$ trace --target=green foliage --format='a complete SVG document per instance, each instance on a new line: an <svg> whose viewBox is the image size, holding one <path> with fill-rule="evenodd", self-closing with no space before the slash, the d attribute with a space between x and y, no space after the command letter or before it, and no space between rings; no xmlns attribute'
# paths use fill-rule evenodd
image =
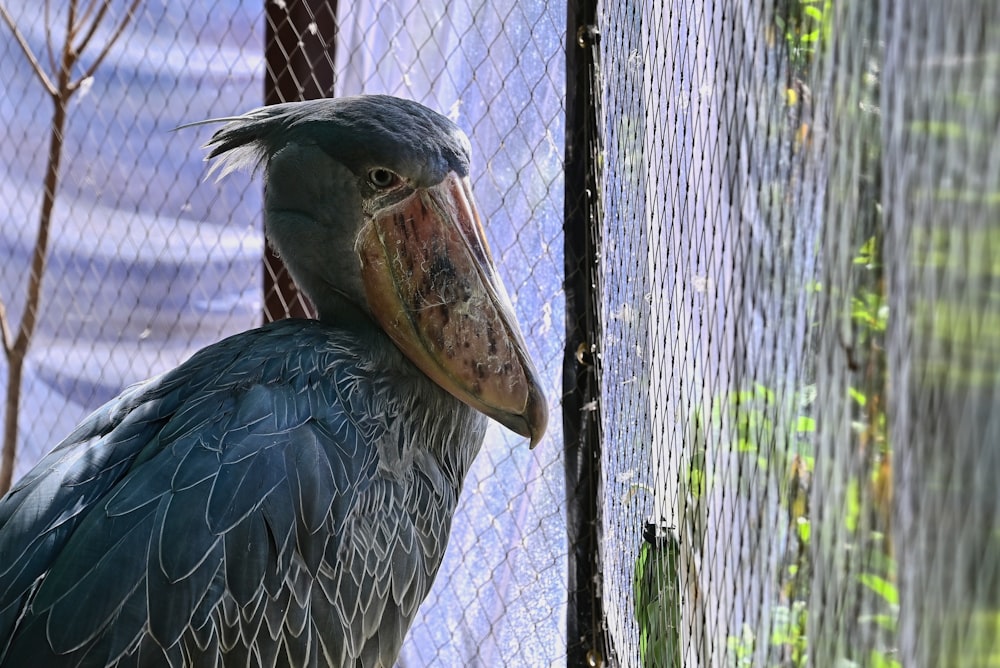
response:
<svg viewBox="0 0 1000 668"><path fill-rule="evenodd" d="M816 528L810 509L810 488L815 466L815 442L817 423L810 413L817 388L806 386L788 396L760 384L729 393L713 401L709 429L735 453L751 460L758 475L780 476L780 503L788 518L787 546L778 578L777 597L772 601L768 638L755 637L752 626L745 624L741 634L726 638L731 666L750 666L766 654L769 666L800 666L808 664L810 643L808 628L811 575L814 559L831 549L842 554L823 557L825 564L848 560L862 564L864 571L843 583L847 600L856 601L857 617L844 621L846 633L862 633L873 640L856 650L865 653L855 657L849 641L844 647L844 665L900 667L893 650L901 601L895 581L895 563L891 550L891 450L887 433L884 397L886 378L883 341L889 318L881 275L882 242L874 234L861 243L852 261L860 276L848 301L859 360L851 384L844 388L847 404L852 409L852 438L842 445L855 452L844 459L856 463L842 487L843 503L841 517L824 519L824 527L840 526L848 538L840 544L812 546Z"/></svg>
<svg viewBox="0 0 1000 668"><path fill-rule="evenodd" d="M864 573L858 576L858 580L891 606L898 606L899 602L898 592L896 586L891 582L882 577L872 573Z"/></svg>
<svg viewBox="0 0 1000 668"><path fill-rule="evenodd" d="M869 668L901 668L902 664L897 660L889 657L881 651L877 650L872 650L869 654L869 660L868 664Z"/></svg>
<svg viewBox="0 0 1000 668"><path fill-rule="evenodd" d="M674 529L647 523L635 568L633 586L636 619L640 632L640 655L642 668L681 668L681 643L679 630L681 605L679 571L680 545Z"/></svg>
<svg viewBox="0 0 1000 668"><path fill-rule="evenodd" d="M787 648L789 661L786 665L798 667L807 665L808 654L807 619L807 604L803 601L797 601L791 606L777 606L772 613L771 635L770 642L772 647Z"/></svg>
<svg viewBox="0 0 1000 668"><path fill-rule="evenodd" d="M889 379L884 343L891 317L883 266L884 244L879 182L883 165L877 113L880 81L877 69L869 69L854 83L862 99L842 106L840 97L824 105L849 116L868 130L854 191L827 194L834 200L856 202L858 214L851 232L852 256L832 258L839 263L828 276L804 277L802 294L825 321L812 331L825 346L837 335L846 360L842 371L823 376L843 385L818 387L806 383L791 389L757 382L720 394L694 416L699 438L689 452L686 493L696 501L687 510L705 508L700 503L716 485L735 484L724 493L747 494L763 488L776 489L785 521L784 531L768 535L778 550L773 599L764 603L770 612L765 624L753 619L726 639L730 666L808 666L811 647L815 647L813 662L829 658L824 652L835 651L840 665L901 668L895 649L900 605L892 536L893 459L885 412ZM793 147L801 145L812 122L811 111L821 87L810 88L809 71L832 42L835 11L833 0L776 0L766 37L769 45L787 54L786 93ZM818 393L834 398L833 429L846 409L851 429L819 450L819 428L811 406ZM836 609L810 609L814 569L823 567L825 585L838 587ZM931 324L949 334L949 340L965 342L970 336L971 314L956 313L954 318ZM789 183L768 182L761 200L765 214L781 209ZM822 469L825 513L815 513L811 506L813 477L819 456ZM928 253L941 265L965 255L946 243L926 243ZM1000 275L998 255L987 251L1000 245L984 242L978 266L991 275ZM954 126L911 126L908 131L952 137L960 136ZM724 449L723 459L738 462L733 483L729 480L730 467L716 469L718 457L708 455L710 445ZM818 637L809 638L809 621Z"/></svg>
<svg viewBox="0 0 1000 668"><path fill-rule="evenodd" d="M786 658L777 665L792 668L801 668L808 665L807 608L805 601L796 601L792 606L780 605L773 608L771 615L770 634L768 642L773 651L769 655L781 654ZM732 668L754 667L754 658L757 648L757 638L749 625L745 623L740 636L730 636L727 640L727 648L729 652L729 663Z"/></svg>
<svg viewBox="0 0 1000 668"><path fill-rule="evenodd" d="M814 532L809 510L810 485L815 463L816 422L810 413L816 393L815 387L805 386L790 394L756 383L748 388L729 392L712 400L709 420L703 425L704 437L721 444L748 464L747 475L740 474L740 486L758 484L774 486L780 490L779 501L788 522L784 539L776 537L785 548L777 589L779 597L772 602L767 637L756 637L751 625L744 625L740 635L727 637L730 666L755 666L755 656L762 642L767 644L766 656L779 657L774 665L798 667L807 665L809 644L807 631L809 583L812 567L809 546ZM703 469L705 457L701 455L690 459L688 481L715 483Z"/></svg>
<svg viewBox="0 0 1000 668"><path fill-rule="evenodd" d="M859 249L852 261L854 265L862 265L869 269L881 266L880 254L878 248L877 240L875 236L871 236Z"/></svg>
<svg viewBox="0 0 1000 668"><path fill-rule="evenodd" d="M775 27L782 36L788 52L790 61L795 69L805 69L830 40L833 19L832 0L792 0L784 4L784 12L777 13L774 17Z"/></svg>
<svg viewBox="0 0 1000 668"><path fill-rule="evenodd" d="M741 636L730 636L727 640L727 647L731 666L734 668L752 667L756 640L752 630L748 624L744 624Z"/></svg>

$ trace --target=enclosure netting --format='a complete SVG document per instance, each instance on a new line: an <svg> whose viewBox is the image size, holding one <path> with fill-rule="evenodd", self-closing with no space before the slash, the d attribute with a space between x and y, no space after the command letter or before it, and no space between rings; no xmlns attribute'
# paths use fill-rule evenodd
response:
<svg viewBox="0 0 1000 668"><path fill-rule="evenodd" d="M564 49L594 48L598 61L600 141L585 147L601 177L596 290L602 325L592 345L602 388L594 409L602 423L599 565L607 652L592 662L630 666L983 666L1000 664L1000 209L1000 6L992 0L861 2L856 0L606 1L590 37L566 34L566 3L395 0L333 4L300 25L289 60L318 47L337 78L326 94L390 92L422 101L455 119L472 138L474 186L490 240L551 399L550 433L536 451L494 428L468 480L441 575L410 633L400 666L537 666L566 664L566 545L559 403L564 337L563 254ZM262 104L264 76L278 76L263 54L266 21L297 10L300 1L199 3L139 2L120 36L110 39L131 2L113 3L72 72L80 86L70 99L38 319L22 378L19 474L121 387L177 365L197 348L260 322L260 185L245 176L207 184L200 148L209 130L171 130L182 123L235 114ZM2 2L0 90L0 295L12 342L23 314L44 191L53 107L36 67L56 81L68 6L93 19L105 2L33 3Z"/></svg>
<svg viewBox="0 0 1000 668"><path fill-rule="evenodd" d="M601 226L603 446L603 587L609 633L621 664L651 666L986 666L1000 662L1000 178L1000 6L993 2L791 0L772 2L635 2L605 2L601 9L605 218Z"/></svg>
<svg viewBox="0 0 1000 668"><path fill-rule="evenodd" d="M174 130L184 123L239 114L264 104L265 77L277 79L293 91L282 102L310 90L325 96L385 92L418 100L452 118L469 135L473 146L472 182L489 241L544 384L552 418L545 439L532 451L525 441L494 425L466 482L443 566L408 636L400 666L545 665L566 655L563 628L566 591L559 388L563 324L561 218L565 4L531 1L500 7L483 1L409 0L328 3L303 0L195 3L164 0L67 0L60 2L0 1L0 190L0 302L15 339L25 308L46 182L54 106L38 69L56 86L69 22L78 59L69 72L76 87L61 133L61 161L35 330L27 354L21 387L17 474L22 475L86 415L130 384L174 367L200 348L262 322L261 181L243 173L208 181L202 146L217 126ZM272 32L294 33L281 56L298 64L292 74L264 53L269 20ZM313 74L332 66L332 86ZM6 388L9 355L2 362L0 387ZM351 249L330 249L331 261L340 261Z"/></svg>

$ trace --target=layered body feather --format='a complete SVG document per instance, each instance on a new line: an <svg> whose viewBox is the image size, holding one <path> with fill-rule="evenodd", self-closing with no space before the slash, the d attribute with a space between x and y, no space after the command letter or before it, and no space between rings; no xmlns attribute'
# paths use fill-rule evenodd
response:
<svg viewBox="0 0 1000 668"><path fill-rule="evenodd" d="M172 372L131 388L93 414L0 502L0 666L389 666L394 661L404 636L441 563L462 480L482 441L487 419L455 399L414 368L378 328L343 330L314 321L290 320L237 335L204 349Z"/></svg>

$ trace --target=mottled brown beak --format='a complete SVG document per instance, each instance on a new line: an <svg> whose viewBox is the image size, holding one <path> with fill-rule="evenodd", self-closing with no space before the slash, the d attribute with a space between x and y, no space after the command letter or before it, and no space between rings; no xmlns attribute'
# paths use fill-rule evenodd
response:
<svg viewBox="0 0 1000 668"><path fill-rule="evenodd" d="M417 190L400 201L375 212L367 222L356 245L362 262L362 274L369 305L378 322L405 354L435 382L462 401L537 444L547 427L548 407L508 297L501 282L487 244L468 178L451 173L437 186Z"/></svg>

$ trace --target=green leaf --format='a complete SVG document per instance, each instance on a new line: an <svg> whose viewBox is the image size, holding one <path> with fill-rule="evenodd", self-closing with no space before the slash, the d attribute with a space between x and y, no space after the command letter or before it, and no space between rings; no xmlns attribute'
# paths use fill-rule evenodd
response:
<svg viewBox="0 0 1000 668"><path fill-rule="evenodd" d="M867 398L865 394L855 388L849 387L848 389L848 393L851 399L853 399L859 406L864 407L867 402Z"/></svg>
<svg viewBox="0 0 1000 668"><path fill-rule="evenodd" d="M863 573L858 576L859 581L877 594L888 603L892 605L897 606L899 602L898 591L894 584L878 575L870 573Z"/></svg>
<svg viewBox="0 0 1000 668"><path fill-rule="evenodd" d="M847 483L846 497L847 507L844 519L845 528L852 533L856 531L861 509L859 485L856 479L852 479Z"/></svg>
<svg viewBox="0 0 1000 668"><path fill-rule="evenodd" d="M878 650L871 650L869 657L869 666L872 668L901 668L902 664L898 660L885 656L885 654Z"/></svg>
<svg viewBox="0 0 1000 668"><path fill-rule="evenodd" d="M767 403L774 403L776 397L775 392L766 386L757 382L755 385L755 392L760 396L764 398Z"/></svg>
<svg viewBox="0 0 1000 668"><path fill-rule="evenodd" d="M815 421L813 418L806 416L798 416L796 430L799 433L810 433L815 432Z"/></svg>
<svg viewBox="0 0 1000 668"><path fill-rule="evenodd" d="M804 6L803 9L803 14L821 22L823 18L823 13L819 8L812 6Z"/></svg>
<svg viewBox="0 0 1000 668"><path fill-rule="evenodd" d="M876 240L875 236L871 236L860 248L858 254L853 261L854 264L870 264L875 256L876 252Z"/></svg>
<svg viewBox="0 0 1000 668"><path fill-rule="evenodd" d="M702 469L692 467L689 471L688 481L690 494L696 498L700 498L705 494L706 481L706 477Z"/></svg>
<svg viewBox="0 0 1000 668"><path fill-rule="evenodd" d="M811 533L811 523L806 517L799 517L796 521L797 524L796 529L800 541L804 544L808 544Z"/></svg>
<svg viewBox="0 0 1000 668"><path fill-rule="evenodd" d="M858 618L858 622L862 624L871 623L876 625L890 632L895 632L897 629L897 623L894 615L882 613L884 614L870 614L860 615Z"/></svg>

